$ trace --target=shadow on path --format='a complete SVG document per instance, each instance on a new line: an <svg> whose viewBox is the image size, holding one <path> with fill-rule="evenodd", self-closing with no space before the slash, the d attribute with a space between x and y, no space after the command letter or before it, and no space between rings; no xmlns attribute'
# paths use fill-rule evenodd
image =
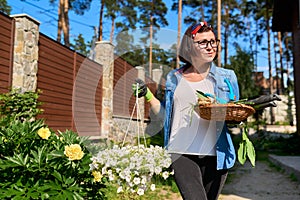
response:
<svg viewBox="0 0 300 200"><path fill-rule="evenodd" d="M292 181L289 175L278 170L277 171L275 167L271 167L268 162L256 161L256 165L254 169L249 162L246 162L244 166L237 164L234 168L229 171L230 174L220 196L218 200L300 200L300 183L296 181Z"/></svg>

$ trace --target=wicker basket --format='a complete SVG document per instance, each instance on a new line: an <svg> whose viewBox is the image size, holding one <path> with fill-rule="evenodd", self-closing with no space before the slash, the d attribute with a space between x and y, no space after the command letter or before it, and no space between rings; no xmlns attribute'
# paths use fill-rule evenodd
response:
<svg viewBox="0 0 300 200"><path fill-rule="evenodd" d="M227 104L203 104L198 106L200 110L197 110L201 118L208 120L225 121L223 120L230 121L242 121L246 119L256 111L253 107L243 104L237 104L229 103Z"/></svg>

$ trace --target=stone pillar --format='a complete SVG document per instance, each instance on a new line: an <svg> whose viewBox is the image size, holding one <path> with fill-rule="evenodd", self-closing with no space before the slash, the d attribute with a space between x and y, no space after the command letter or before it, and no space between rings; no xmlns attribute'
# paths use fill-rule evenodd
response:
<svg viewBox="0 0 300 200"><path fill-rule="evenodd" d="M30 91L36 91L37 87L37 80L38 60L38 56L39 26L40 22L25 14L19 15L11 15L15 20L15 25L14 48L14 56L12 78L12 88L16 88L21 90L21 92Z"/></svg>
<svg viewBox="0 0 300 200"><path fill-rule="evenodd" d="M95 61L102 65L103 66L102 85L102 111L101 132L101 136L107 138L109 137L109 133L113 132L112 131L112 127L113 123L112 119L113 113L113 85L114 63L114 46L108 41L97 41L96 44L94 51L95 53L95 58L94 56Z"/></svg>
<svg viewBox="0 0 300 200"><path fill-rule="evenodd" d="M158 84L162 83L161 82L161 80L163 73L162 67L158 68L160 69L153 69L152 72L152 77L153 81L154 81Z"/></svg>

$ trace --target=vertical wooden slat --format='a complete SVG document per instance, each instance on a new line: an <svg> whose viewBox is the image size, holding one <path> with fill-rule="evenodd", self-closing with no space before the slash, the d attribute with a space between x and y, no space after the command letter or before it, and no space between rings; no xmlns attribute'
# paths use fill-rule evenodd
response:
<svg viewBox="0 0 300 200"><path fill-rule="evenodd" d="M9 65L10 63L9 70L8 85L10 88L12 85L12 80L13 74L12 76L13 71L13 67L14 55L13 57L14 51L14 43L15 27L15 19L12 19L11 28L11 40L10 45L11 43L10 48L11 46L10 51L10 60Z"/></svg>
<svg viewBox="0 0 300 200"><path fill-rule="evenodd" d="M76 67L77 61L76 63L77 59L77 54L75 51L73 54L73 81L72 81L74 86L76 78ZM72 130L75 130L74 121L74 115L72 114L71 126ZM73 112L73 107L72 110ZM73 93L72 94L73 96Z"/></svg>
<svg viewBox="0 0 300 200"><path fill-rule="evenodd" d="M0 22L1 20L0 27L0 53L1 51L0 58L0 93L4 93L8 92L11 86L12 68L13 64L14 36L14 20L11 18L7 16L2 13L0 13Z"/></svg>

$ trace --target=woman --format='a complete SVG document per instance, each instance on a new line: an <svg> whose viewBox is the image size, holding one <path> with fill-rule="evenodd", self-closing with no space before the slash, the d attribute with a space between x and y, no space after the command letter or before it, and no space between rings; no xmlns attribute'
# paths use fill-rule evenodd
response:
<svg viewBox="0 0 300 200"><path fill-rule="evenodd" d="M201 22L188 28L185 33L181 42L179 53L180 60L186 64L183 67L173 70L167 75L165 95L165 100L162 104L141 81L137 81L139 84L139 96L145 96L147 101L149 102L154 113L164 113L164 139L165 145L172 156L175 180L182 196L186 200L216 200L218 197L225 182L228 171L234 164L236 157L232 141L224 121L211 121L203 119L195 112L192 109L197 102L196 89L228 101L233 100L231 94L233 93L236 101L239 97L239 92L236 75L232 70L216 67L213 61L216 56L219 42L214 33L212 27L205 22Z"/></svg>

